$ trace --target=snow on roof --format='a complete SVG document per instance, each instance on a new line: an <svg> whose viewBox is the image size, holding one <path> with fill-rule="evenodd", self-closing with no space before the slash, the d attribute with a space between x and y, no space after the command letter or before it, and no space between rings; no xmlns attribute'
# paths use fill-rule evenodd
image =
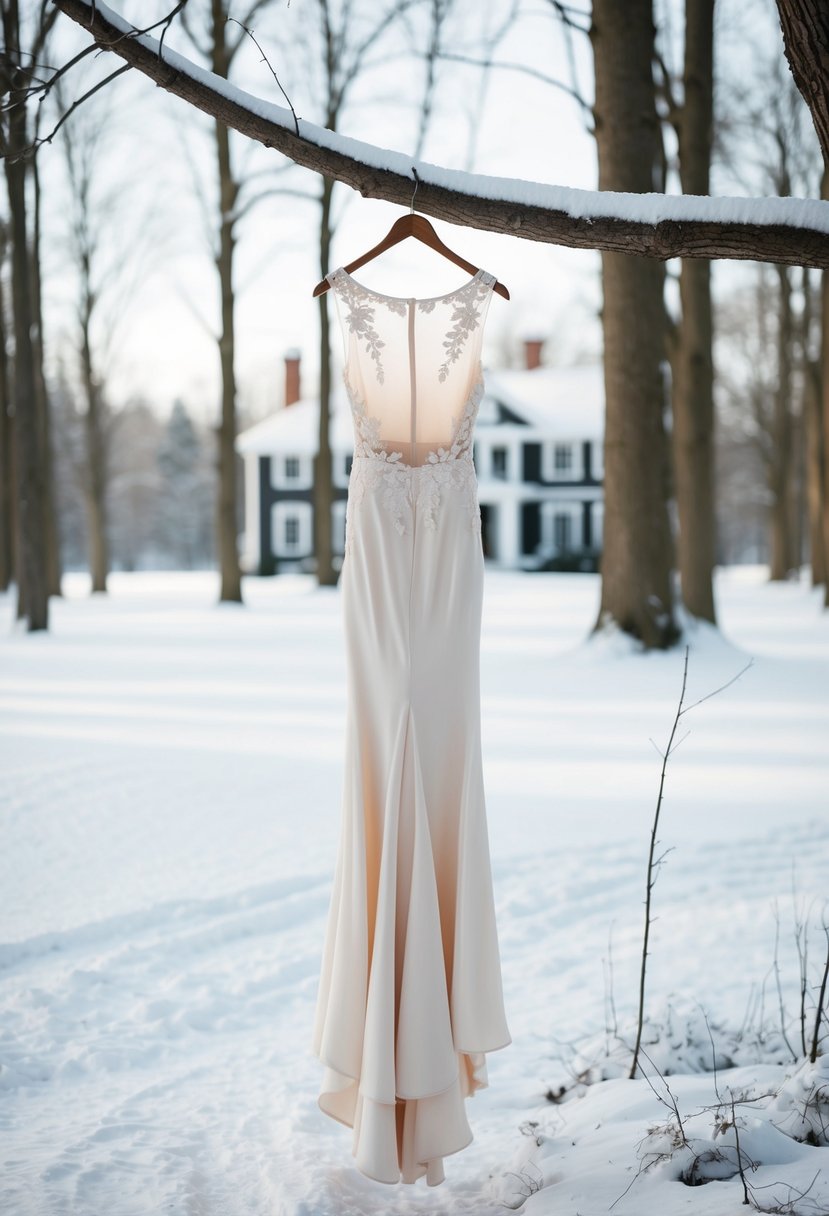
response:
<svg viewBox="0 0 829 1216"><path fill-rule="evenodd" d="M540 367L530 370L501 370L488 372L486 376L487 395L513 410L530 424L551 437L564 439L599 439L603 436L605 399L603 369L601 363L568 367Z"/></svg>
<svg viewBox="0 0 829 1216"><path fill-rule="evenodd" d="M486 398L479 413L478 428L481 433L488 427L487 400L501 402L544 435L561 440L600 439L603 434L604 408L603 368L599 364L561 368L541 367L531 370L485 371ZM281 408L237 436L236 449L243 454L266 454L288 451L299 454L315 454L318 446L319 404L316 398L306 397L289 406ZM339 384L332 391L330 435L333 449L349 451L353 446L353 423L344 390ZM516 432L524 429L516 424Z"/></svg>

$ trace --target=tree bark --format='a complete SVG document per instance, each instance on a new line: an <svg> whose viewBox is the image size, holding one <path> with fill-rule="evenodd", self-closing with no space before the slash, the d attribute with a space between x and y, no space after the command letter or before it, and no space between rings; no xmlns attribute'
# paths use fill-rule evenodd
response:
<svg viewBox="0 0 829 1216"><path fill-rule="evenodd" d="M86 523L86 537L91 593L106 593L109 568L107 533L107 498L108 466L106 402L100 378L97 373L92 345L92 326L98 303L94 271L98 235L91 212L94 159L91 150L97 137L96 132L67 127L62 132L68 175L73 194L72 235L72 251L78 276L78 358L84 405L83 421L85 462L80 477Z"/></svg>
<svg viewBox="0 0 829 1216"><path fill-rule="evenodd" d="M234 225L238 186L232 172L229 129L222 121L215 122L220 205L219 255L217 262L221 291L221 333L219 345L222 380L222 403L218 442L217 546L220 570L220 601L242 602L241 577L238 548L236 441L235 312L233 273L235 246ZM226 80L229 68L224 0L212 0L211 69L216 76Z"/></svg>
<svg viewBox="0 0 829 1216"><path fill-rule="evenodd" d="M596 629L611 620L650 648L666 648L681 636L674 618L671 581L672 547L665 491L667 478L667 445L663 415L665 401L663 371L665 323L662 267L653 260L606 252L602 254L604 359L606 407L605 432L604 523L601 600ZM622 9L614 0L594 0L590 37L594 54L596 85L594 112L599 164L599 188L646 193L651 188L659 161L659 136L652 71L654 33L651 0L633 0Z"/></svg>
<svg viewBox="0 0 829 1216"><path fill-rule="evenodd" d="M476 190L464 175L418 162L418 208L422 213L461 225L552 244L641 254L661 261L673 257L734 258L829 268L829 243L824 211L815 200L787 200L794 216L803 211L801 223L750 223L739 220L668 218L652 222L623 218L626 200L607 195L598 207L589 192L555 190L542 184L530 183L538 194L556 195L550 203L526 203L527 187L510 179L484 178ZM288 112L234 89L231 96L222 91L222 81L207 83L197 67L164 47L165 60L159 58L156 39L125 36L130 23L114 24L86 0L52 0L58 8L88 30L99 45L115 53L167 90L241 133L279 151L301 165L349 185L365 197L376 197L408 207L413 188L412 159L355 140L333 141L327 131L298 118L295 122ZM723 211L724 200L698 199L696 205L699 214L707 218ZM677 201L661 195L658 206L667 213ZM277 116L274 121L262 115L266 108ZM618 203L618 215L604 214Z"/></svg>
<svg viewBox="0 0 829 1216"><path fill-rule="evenodd" d="M678 557L683 603L692 615L716 623L713 584L716 543L713 460L714 410L713 406L712 313L709 260L682 259L679 281L682 316L674 362L674 380L672 396L674 474L679 522ZM680 176L684 194L708 195L713 121L713 22L714 0L685 0L684 100L677 122Z"/></svg>
<svg viewBox="0 0 829 1216"><path fill-rule="evenodd" d="M824 550L824 606L829 609L829 274L825 270L821 276L821 400L823 447L822 506L822 531ZM829 199L829 160L825 160L821 194L824 199Z"/></svg>
<svg viewBox="0 0 829 1216"><path fill-rule="evenodd" d="M106 488L107 484L106 447L104 436L104 403L101 396L101 387L95 376L91 343L91 322L94 305L88 249L81 268L81 361L86 409L84 417L85 440L87 464L84 491L87 525L87 540L92 593L106 593L109 562L106 532Z"/></svg>
<svg viewBox="0 0 829 1216"><path fill-rule="evenodd" d="M43 508L44 476L38 432L34 361L31 257L27 230L25 184L28 161L19 155L28 146L26 109L19 96L29 84L28 75L4 55L1 92L9 94L11 104L8 109L4 165L8 191L12 261L12 290L15 340L14 377L14 427L18 534L17 544L18 618L26 616L28 632L48 629L48 593L46 563L46 543ZM2 9L6 48L20 47L20 24L17 0L12 0Z"/></svg>
<svg viewBox="0 0 829 1216"><path fill-rule="evenodd" d="M777 0L785 52L794 80L810 111L823 154L824 168L821 193L822 199L829 200L829 7L824 0ZM822 475L820 479L823 553L822 567L825 591L824 604L829 609L829 276L824 268L821 286L821 355Z"/></svg>
<svg viewBox="0 0 829 1216"><path fill-rule="evenodd" d="M807 501L809 533L809 544L812 586L824 585L827 580L827 556L823 533L823 506L826 490L823 482L824 472L824 453L825 439L821 414L822 378L819 363L815 362L808 365L804 395Z"/></svg>
<svg viewBox="0 0 829 1216"><path fill-rule="evenodd" d="M11 408L10 371L8 354L5 285L0 275L0 591L7 590L14 577L12 530L13 507L12 488L12 452L13 432ZM0 269L6 264L7 228L4 220L0 220Z"/></svg>
<svg viewBox="0 0 829 1216"><path fill-rule="evenodd" d="M801 456L806 529L813 587L822 586L827 578L824 565L823 538L823 421L820 415L820 353L812 358L811 345L814 315L814 305L818 304L818 322L820 318L819 280L817 298L813 288L811 272L803 267L802 277L803 307L799 324L799 352L802 377L802 435Z"/></svg>
<svg viewBox="0 0 829 1216"><path fill-rule="evenodd" d="M39 441L41 445L41 458L44 471L44 525L46 533L47 588L50 595L61 595L61 569L60 546L54 499L54 465L52 445L52 411L44 370L44 352L41 274L41 197L38 158L34 156L32 163L34 193L34 219L32 249L32 294L34 318L33 346Z"/></svg>
<svg viewBox="0 0 829 1216"><path fill-rule="evenodd" d="M814 126L822 149L824 162L829 164L829 7L824 0L776 0L782 30L785 52L793 78L811 113Z"/></svg>
<svg viewBox="0 0 829 1216"><path fill-rule="evenodd" d="M317 577L320 585L336 585L339 576L333 567L332 522L332 458L330 442L331 361L330 338L330 326L327 292L319 296L320 334L320 362L319 395L320 399L318 452L315 457L314 484L314 499L315 549L317 566ZM334 181L324 176L322 183L320 226L320 266L323 277L330 268L331 220L331 206Z"/></svg>
<svg viewBox="0 0 829 1216"><path fill-rule="evenodd" d="M793 437L791 412L793 323L791 301L791 284L787 267L777 266L779 289L777 349L778 359L778 378L775 394L772 427L772 451L770 485L771 494L770 515L771 538L770 579L774 581L787 579L794 565L793 546L792 496L791 487L793 472Z"/></svg>

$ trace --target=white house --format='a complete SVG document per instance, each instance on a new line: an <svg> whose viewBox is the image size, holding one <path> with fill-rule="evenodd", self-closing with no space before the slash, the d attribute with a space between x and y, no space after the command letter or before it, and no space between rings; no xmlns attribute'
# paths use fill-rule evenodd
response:
<svg viewBox="0 0 829 1216"><path fill-rule="evenodd" d="M481 511L484 554L494 565L516 569L560 568L595 569L602 542L604 389L601 364L558 368L539 366L540 341L527 342L525 369L485 372L486 392L478 411L473 450ZM318 445L319 402L299 394L299 356L293 351L286 356L286 406L237 436L237 449L244 459L245 509L242 567L248 573L272 574L287 569L313 569L313 461ZM341 379L335 375L330 423L333 475L332 522L336 565L342 560L345 535L345 510L353 445L352 417Z"/></svg>

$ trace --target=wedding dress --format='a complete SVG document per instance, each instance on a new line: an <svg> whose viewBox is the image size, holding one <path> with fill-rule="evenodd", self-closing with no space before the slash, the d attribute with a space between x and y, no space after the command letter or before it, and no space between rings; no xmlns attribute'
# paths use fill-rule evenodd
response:
<svg viewBox="0 0 829 1216"><path fill-rule="evenodd" d="M485 1054L512 1042L505 1018L483 784L480 713L480 649L484 564L472 441L483 385L480 339L496 277L482 270L454 292L428 299L393 297L368 289L340 267L326 276L334 292L344 345L344 378L353 417L355 447L347 491L345 552L340 577L346 649L348 690L342 819L316 1006L312 1051L325 1066L318 1103L322 1111L353 1129L352 1153L361 1172L381 1182L445 1181L443 1159L472 1142L465 1099L489 1084Z"/></svg>

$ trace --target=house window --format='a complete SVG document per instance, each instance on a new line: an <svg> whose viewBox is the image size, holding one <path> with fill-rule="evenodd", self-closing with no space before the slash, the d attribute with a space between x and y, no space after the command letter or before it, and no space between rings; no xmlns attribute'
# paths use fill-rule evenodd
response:
<svg viewBox="0 0 829 1216"><path fill-rule="evenodd" d="M554 468L557 473L561 473L570 472L572 468L572 445L556 444L554 448Z"/></svg>
<svg viewBox="0 0 829 1216"><path fill-rule="evenodd" d="M300 476L300 462L298 457L286 457L284 466L285 470L285 480L298 480Z"/></svg>
<svg viewBox="0 0 829 1216"><path fill-rule="evenodd" d="M353 454L347 454L345 458L345 473L346 477L349 477L351 470L353 462Z"/></svg>
<svg viewBox="0 0 829 1216"><path fill-rule="evenodd" d="M286 549L293 549L298 546L300 538L300 525L298 517L294 515L286 515L284 519L284 540Z"/></svg>
<svg viewBox="0 0 829 1216"><path fill-rule="evenodd" d="M503 447L492 448L491 457L491 470L494 478L503 479L507 479L507 449Z"/></svg>
<svg viewBox="0 0 829 1216"><path fill-rule="evenodd" d="M553 519L553 534L555 546L558 552L568 552L571 548L572 523L570 513L556 512Z"/></svg>

